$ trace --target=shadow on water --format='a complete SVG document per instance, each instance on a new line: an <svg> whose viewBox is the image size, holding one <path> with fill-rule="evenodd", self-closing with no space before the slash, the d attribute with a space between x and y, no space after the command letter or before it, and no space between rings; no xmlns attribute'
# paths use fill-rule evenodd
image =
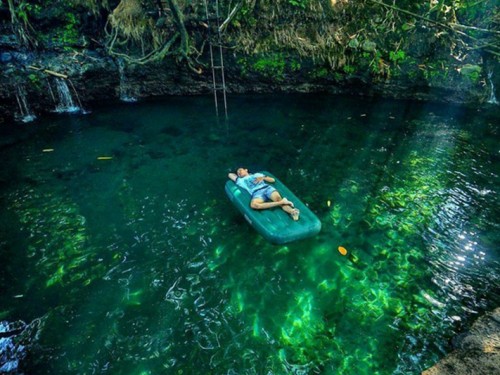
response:
<svg viewBox="0 0 500 375"><path fill-rule="evenodd" d="M2 226L0 242L2 269L0 303L0 333L8 338L0 347L0 371L24 371L28 373L191 373L398 374L419 373L444 355L454 334L484 311L499 304L498 229L497 164L498 112L414 103L324 96L233 96L229 120L216 122L210 98L174 98L94 110L91 115L53 117L22 127L2 129L9 139L2 144L3 163L0 192ZM252 171L267 169L278 175L320 218L324 228L317 237L285 246L273 246L263 240L231 206L222 189L228 171L244 165ZM349 250L346 257L338 252L339 245Z"/></svg>

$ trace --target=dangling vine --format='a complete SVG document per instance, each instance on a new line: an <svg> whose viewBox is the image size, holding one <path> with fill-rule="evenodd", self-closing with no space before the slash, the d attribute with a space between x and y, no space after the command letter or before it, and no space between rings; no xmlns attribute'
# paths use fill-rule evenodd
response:
<svg viewBox="0 0 500 375"><path fill-rule="evenodd" d="M107 35L106 47L109 54L122 58L129 63L144 64L163 60L167 56L175 56L180 60L185 60L189 68L200 74L200 69L196 67L196 58L199 54L190 43L190 37L185 26L182 12L176 0L167 0L169 13L164 9L161 2L141 2L137 0L121 0L117 7L110 13L105 31ZM160 17L156 21L149 15L152 8ZM147 10L144 6L148 6Z"/></svg>
<svg viewBox="0 0 500 375"><path fill-rule="evenodd" d="M11 18L12 28L20 44L25 47L32 48L36 48L38 44L36 39L32 36L33 28L30 23L28 19L28 9L31 5L22 0L17 2L16 4L15 0L7 0L8 5Z"/></svg>

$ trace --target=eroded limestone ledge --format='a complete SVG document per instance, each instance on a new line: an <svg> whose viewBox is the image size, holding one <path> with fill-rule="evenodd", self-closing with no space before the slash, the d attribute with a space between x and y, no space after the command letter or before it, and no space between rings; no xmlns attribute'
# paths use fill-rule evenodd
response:
<svg viewBox="0 0 500 375"><path fill-rule="evenodd" d="M424 375L496 375L500 374L500 308L497 308L491 312L486 314L480 318L474 323L469 331L457 340L455 350L435 365L421 374Z"/></svg>

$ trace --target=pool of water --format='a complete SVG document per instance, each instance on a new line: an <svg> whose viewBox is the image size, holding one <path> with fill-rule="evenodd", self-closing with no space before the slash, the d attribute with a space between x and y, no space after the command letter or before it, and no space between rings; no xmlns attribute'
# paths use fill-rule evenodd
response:
<svg viewBox="0 0 500 375"><path fill-rule="evenodd" d="M0 172L0 371L50 374L416 374L435 363L451 349L450 339L484 312L500 304L498 161L499 107L472 109L430 104L332 96L279 95L230 97L230 119L216 121L211 97L167 98L163 100L99 108L86 115L56 115L34 123L5 124L0 131L2 165ZM241 165L253 171L270 170L284 182L321 218L323 229L317 237L283 246L270 245L257 234L231 205L223 190L227 174ZM348 255L339 254L338 246L346 247Z"/></svg>

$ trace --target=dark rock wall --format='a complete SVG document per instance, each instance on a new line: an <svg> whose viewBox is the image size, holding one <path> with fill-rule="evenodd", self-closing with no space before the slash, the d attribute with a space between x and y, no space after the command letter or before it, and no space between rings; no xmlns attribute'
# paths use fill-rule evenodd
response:
<svg viewBox="0 0 500 375"><path fill-rule="evenodd" d="M229 93L297 92L323 92L375 96L456 103L480 104L486 102L490 95L490 86L483 82L472 83L455 72L455 77L433 82L423 79L413 79L407 76L383 79L374 79L370 76L358 73L347 76L336 76L314 77L307 68L287 74L277 80L258 71L242 72L237 58L226 56L226 82ZM12 59L1 65L11 74L0 77L0 119L12 118L19 111L16 95L16 86L24 87L30 108L37 114L51 111L56 106L47 86L56 78L49 74L31 69L27 66L41 67L68 75L85 107L97 102L120 100L120 78L118 62L107 55L85 50L81 55L44 53L36 55L16 52L12 54ZM172 60L146 65L125 66L124 71L127 89L134 97L141 98L164 95L185 95L208 94L212 89L212 77L209 67L205 68L201 74L197 74ZM497 81L493 81L496 87L500 86ZM495 78L500 75L493 73Z"/></svg>

